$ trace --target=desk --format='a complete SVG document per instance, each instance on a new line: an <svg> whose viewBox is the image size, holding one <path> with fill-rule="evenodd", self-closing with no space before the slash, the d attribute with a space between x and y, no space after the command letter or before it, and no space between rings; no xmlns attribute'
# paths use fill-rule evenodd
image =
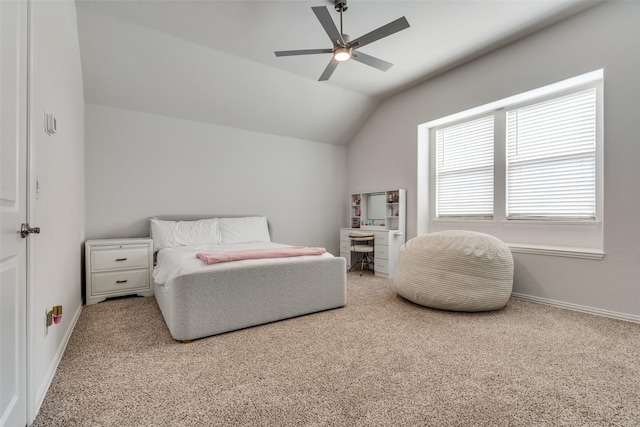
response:
<svg viewBox="0 0 640 427"><path fill-rule="evenodd" d="M392 278L394 276L400 248L405 242L405 238L404 233L394 230L368 230L357 228L342 228L340 231L340 256L346 258L348 267L351 265L351 240L348 235L352 232L369 232L375 234L374 247L374 272L376 276Z"/></svg>

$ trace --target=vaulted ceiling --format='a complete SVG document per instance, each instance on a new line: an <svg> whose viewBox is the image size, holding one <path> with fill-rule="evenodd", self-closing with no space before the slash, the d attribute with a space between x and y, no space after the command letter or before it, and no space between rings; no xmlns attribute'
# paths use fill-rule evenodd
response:
<svg viewBox="0 0 640 427"><path fill-rule="evenodd" d="M341 63L328 81L319 82L318 78L330 60L331 54L275 57L274 50L330 48L332 44L310 7L327 6L339 29L340 21L332 0L246 1L162 0L76 0L85 96L86 102L289 137L340 145L347 144L382 99L597 4L601 0L468 0L380 1L350 0L343 16L343 30L354 39L402 16L407 18L411 27L363 47L362 52L395 64L384 73L355 61Z"/></svg>

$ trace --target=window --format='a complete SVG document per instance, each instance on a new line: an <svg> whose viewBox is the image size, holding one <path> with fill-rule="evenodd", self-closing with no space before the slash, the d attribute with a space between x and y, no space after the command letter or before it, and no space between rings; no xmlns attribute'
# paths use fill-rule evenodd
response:
<svg viewBox="0 0 640 427"><path fill-rule="evenodd" d="M603 255L602 208L603 204L602 119L603 69L592 72L423 124L418 127L418 234L449 229L464 229L490 233L508 243L512 249L533 248L550 253L598 259Z"/></svg>
<svg viewBox="0 0 640 427"><path fill-rule="evenodd" d="M506 113L507 133L507 219L525 218L534 219L596 219L596 92L594 87L579 92L511 110Z"/></svg>
<svg viewBox="0 0 640 427"><path fill-rule="evenodd" d="M460 216L493 217L493 193L494 183L493 179L494 159L493 149L494 141L494 124L493 115L436 130L436 166L437 170L436 187L436 208L438 217L455 217Z"/></svg>

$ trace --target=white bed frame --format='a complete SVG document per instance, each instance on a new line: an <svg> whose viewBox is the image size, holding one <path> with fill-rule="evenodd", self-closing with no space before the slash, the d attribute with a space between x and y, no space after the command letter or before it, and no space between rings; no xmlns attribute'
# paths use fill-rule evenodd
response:
<svg viewBox="0 0 640 427"><path fill-rule="evenodd" d="M170 287L154 283L154 295L171 334L174 339L187 342L196 339L339 307L346 306L346 260L341 257L319 257L305 262L283 262L183 275L171 280ZM195 218L173 218L158 219L191 220Z"/></svg>

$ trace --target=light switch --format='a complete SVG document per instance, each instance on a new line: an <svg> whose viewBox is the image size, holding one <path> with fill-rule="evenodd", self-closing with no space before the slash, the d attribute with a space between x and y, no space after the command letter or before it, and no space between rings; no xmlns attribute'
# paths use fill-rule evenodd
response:
<svg viewBox="0 0 640 427"><path fill-rule="evenodd" d="M54 115L45 111L45 132L50 135L55 134L57 126L56 119Z"/></svg>

